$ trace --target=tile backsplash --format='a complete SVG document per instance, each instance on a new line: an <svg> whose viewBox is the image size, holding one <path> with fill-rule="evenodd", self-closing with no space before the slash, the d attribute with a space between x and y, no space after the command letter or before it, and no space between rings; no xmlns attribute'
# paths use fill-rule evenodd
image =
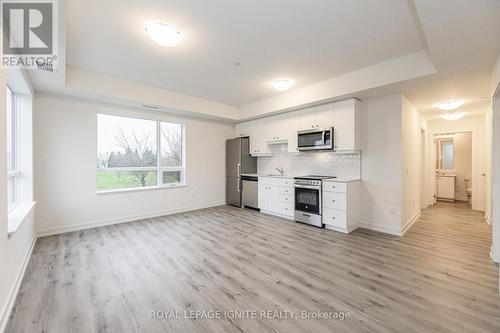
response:
<svg viewBox="0 0 500 333"><path fill-rule="evenodd" d="M302 152L298 154L292 154L287 151L287 145L273 145L271 148L273 156L267 157L259 157L257 164L258 174L276 173L275 167L283 167L285 174L296 175L328 175L346 178L360 178L361 174L361 158L360 153L350 154L337 154L331 151Z"/></svg>

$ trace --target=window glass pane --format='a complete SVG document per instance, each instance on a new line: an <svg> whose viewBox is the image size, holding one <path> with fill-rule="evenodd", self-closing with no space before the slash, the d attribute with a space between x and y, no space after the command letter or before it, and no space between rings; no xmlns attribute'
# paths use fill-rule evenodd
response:
<svg viewBox="0 0 500 333"><path fill-rule="evenodd" d="M163 184L176 184L181 183L182 178L181 171L164 171L162 174L162 180Z"/></svg>
<svg viewBox="0 0 500 333"><path fill-rule="evenodd" d="M97 177L97 183L98 191L102 191L120 189L124 189L146 187L157 186L157 171L115 171L109 172L99 171Z"/></svg>
<svg viewBox="0 0 500 333"><path fill-rule="evenodd" d="M157 149L156 121L99 114L97 117L98 125L98 152L97 163L99 168L128 167L153 167L157 166L157 157L156 153Z"/></svg>
<svg viewBox="0 0 500 333"><path fill-rule="evenodd" d="M161 128L161 166L182 166L182 153L183 151L182 146L183 142L182 137L182 125L180 124L161 122L160 126Z"/></svg>
<svg viewBox="0 0 500 333"><path fill-rule="evenodd" d="M7 192L8 202L8 209L10 209L16 205L17 201L17 179L14 177L9 177L7 183L7 188L8 194Z"/></svg>
<svg viewBox="0 0 500 333"><path fill-rule="evenodd" d="M15 115L13 111L13 107L12 93L11 88L7 87L6 95L7 107L6 109L7 113L7 168L8 172L15 170L15 128Z"/></svg>

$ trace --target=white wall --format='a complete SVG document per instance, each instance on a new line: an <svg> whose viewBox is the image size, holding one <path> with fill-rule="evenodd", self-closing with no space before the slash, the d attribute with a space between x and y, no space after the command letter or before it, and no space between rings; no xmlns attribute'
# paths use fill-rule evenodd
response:
<svg viewBox="0 0 500 333"><path fill-rule="evenodd" d="M8 236L7 186L6 177L2 176L0 180L0 285L0 333L6 324L11 306L12 306L28 257L34 241L34 213L32 213L13 235ZM6 175L6 94L6 74L4 70L0 70L0 175Z"/></svg>
<svg viewBox="0 0 500 333"><path fill-rule="evenodd" d="M433 120L428 122L429 132L429 139L431 155L431 161L429 171L429 178L431 182L431 189L435 194L436 185L435 176L436 166L435 162L436 150L434 143L434 134L457 132L472 132L472 196L472 209L484 211L486 206L486 176L481 176L486 173L487 158L486 141L486 129L484 116L477 117L465 118L453 121L443 120Z"/></svg>
<svg viewBox="0 0 500 333"><path fill-rule="evenodd" d="M361 121L362 175L361 204L361 223L363 227L398 235L401 233L402 182L401 175L402 162L401 153L401 95L397 94L364 100L361 104Z"/></svg>
<svg viewBox="0 0 500 333"><path fill-rule="evenodd" d="M421 134L422 129L426 130L426 121L413 105L402 95L401 112L401 138L402 176L402 216L401 225L403 232L413 223L420 214L421 206L420 199L421 201L420 191L421 191L422 161Z"/></svg>
<svg viewBox="0 0 500 333"><path fill-rule="evenodd" d="M35 198L38 202L37 219L39 230L42 234L48 234L79 229L91 226L131 220L221 204L225 204L225 140L233 135L233 126L224 124L157 113L150 113L137 109L115 108L69 98L63 98L47 95L36 95L35 102ZM96 114L99 112L133 116L155 119L181 121L186 125L186 168L187 186L175 188L154 189L112 194L96 194Z"/></svg>

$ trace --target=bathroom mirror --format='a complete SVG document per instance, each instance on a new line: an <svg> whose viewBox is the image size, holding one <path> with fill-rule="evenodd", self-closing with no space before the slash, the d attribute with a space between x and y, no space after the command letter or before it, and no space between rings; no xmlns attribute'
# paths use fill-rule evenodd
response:
<svg viewBox="0 0 500 333"><path fill-rule="evenodd" d="M437 139L436 143L437 143L438 156L436 168L439 170L450 170L454 168L454 145L453 138L443 138L441 139Z"/></svg>

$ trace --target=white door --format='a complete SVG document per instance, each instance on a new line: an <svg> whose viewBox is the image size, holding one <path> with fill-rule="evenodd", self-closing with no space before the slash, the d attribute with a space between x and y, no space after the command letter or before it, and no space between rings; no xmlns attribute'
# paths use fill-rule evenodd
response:
<svg viewBox="0 0 500 333"><path fill-rule="evenodd" d="M272 185L268 186L268 210L275 213L280 213L280 188L281 187Z"/></svg>
<svg viewBox="0 0 500 333"><path fill-rule="evenodd" d="M260 184L258 186L258 208L262 210L268 210L268 201L269 203L268 196L268 185Z"/></svg>

